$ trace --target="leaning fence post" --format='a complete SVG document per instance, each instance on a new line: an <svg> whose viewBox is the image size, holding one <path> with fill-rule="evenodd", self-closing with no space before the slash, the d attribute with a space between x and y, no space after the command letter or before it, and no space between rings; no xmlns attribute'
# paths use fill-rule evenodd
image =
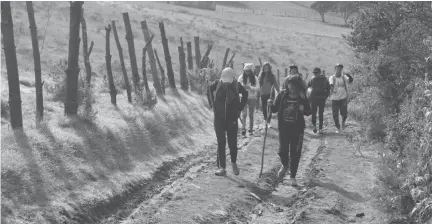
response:
<svg viewBox="0 0 432 224"><path fill-rule="evenodd" d="M121 45L119 39L116 27L115 20L111 21L111 24L117 47L120 59L120 62L123 76L127 93L128 101L130 103L132 103L132 98L130 84L126 69L124 61L123 53Z"/></svg>
<svg viewBox="0 0 432 224"><path fill-rule="evenodd" d="M187 54L188 60L188 69L191 70L193 69L193 62L192 49L191 42L187 42L187 52L188 56Z"/></svg>
<svg viewBox="0 0 432 224"><path fill-rule="evenodd" d="M185 56L184 49L181 47L183 46L178 46L179 55L180 73L180 81L181 89L185 91L189 90L188 89L188 82L186 74L186 67Z"/></svg>
<svg viewBox="0 0 432 224"><path fill-rule="evenodd" d="M154 49L155 56L160 70L161 72L161 85L164 95L165 93L165 73L160 61L157 53L156 49Z"/></svg>
<svg viewBox="0 0 432 224"><path fill-rule="evenodd" d="M169 52L168 39L167 41L165 30L163 21L162 20L159 24L159 26L161 34L163 47L165 55L165 59L167 68L167 74L169 82L171 89L175 90L176 88L173 70L172 66L171 57Z"/></svg>
<svg viewBox="0 0 432 224"><path fill-rule="evenodd" d="M227 48L224 56L223 62L222 69L225 68L229 53L230 49L231 48Z"/></svg>
<svg viewBox="0 0 432 224"><path fill-rule="evenodd" d="M154 53L150 39L150 32L148 27L146 21L141 21L141 25L145 41L145 42L149 42L150 40L150 44L148 46L148 52L151 70L152 73L153 85L155 89L157 94L159 95L163 94L158 75L157 70Z"/></svg>
<svg viewBox="0 0 432 224"><path fill-rule="evenodd" d="M201 56L200 51L199 40L199 36L195 36L197 37L194 37L195 47L195 56L197 69L200 69L201 67Z"/></svg>
<svg viewBox="0 0 432 224"><path fill-rule="evenodd" d="M105 27L106 33L106 63L107 73L109 84L110 93L111 99L111 103L114 105L116 105L116 100L117 90L116 90L113 78L112 70L111 65L110 43L110 35L111 27L109 23L108 26L109 27Z"/></svg>
<svg viewBox="0 0 432 224"><path fill-rule="evenodd" d="M285 68L285 77L289 76L288 75L288 68Z"/></svg>

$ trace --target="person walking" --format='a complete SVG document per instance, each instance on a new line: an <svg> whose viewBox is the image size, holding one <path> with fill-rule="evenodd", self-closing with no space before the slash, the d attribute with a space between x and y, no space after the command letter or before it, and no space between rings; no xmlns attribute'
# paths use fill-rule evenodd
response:
<svg viewBox="0 0 432 224"><path fill-rule="evenodd" d="M271 87L274 85L277 91L278 90L279 92L279 85L278 85L276 76L272 73L271 66L269 62L265 62L263 65L262 70L258 78L260 87L260 95L262 108L262 112L264 117L264 123L268 117L267 114L267 102L270 98L271 91ZM270 128L270 124L269 122L269 126Z"/></svg>
<svg viewBox="0 0 432 224"><path fill-rule="evenodd" d="M298 75L302 80L302 90L304 90L300 92L303 92L306 96L307 87L306 82L302 79L304 78L302 74L300 73L299 73L297 65L290 65L289 70L290 75Z"/></svg>
<svg viewBox="0 0 432 224"><path fill-rule="evenodd" d="M243 74L238 78L238 82L242 84L248 92L248 95L247 106L243 109L242 114L242 135L245 136L246 134L246 121L248 113L249 113L249 135L253 134L254 113L257 102L257 96L259 89L258 83L257 82L257 78L253 72L254 67L252 63L245 63L244 65Z"/></svg>
<svg viewBox="0 0 432 224"><path fill-rule="evenodd" d="M325 102L328 97L330 93L330 85L328 80L325 76L321 74L321 69L317 67L313 70L314 77L310 80L308 84L308 88L311 88L311 92L309 98L310 103L311 101L312 115L312 123L314 127L313 132L316 133L317 131L316 123L317 111L318 109L319 117L319 133L322 134L323 132L323 122Z"/></svg>
<svg viewBox="0 0 432 224"><path fill-rule="evenodd" d="M337 133L340 133L341 129L339 118L339 112L342 117L342 131L345 127L345 123L347 119L348 115L348 92L347 85L353 82L353 78L349 73L343 74L343 67L342 63L335 66L335 74L329 77L330 91L330 98L332 101L332 112L335 125L337 129Z"/></svg>
<svg viewBox="0 0 432 224"><path fill-rule="evenodd" d="M280 145L278 154L282 164L281 168L278 173L278 177L282 180L285 175L289 168L290 170L290 183L293 187L297 185L296 176L300 160L303 143L303 138L305 126L304 116L308 116L311 114L311 110L309 102L306 97L302 96L301 91L303 83L302 84L303 79L297 75L293 75L284 80L284 89L279 93L274 102L269 98L268 104L272 113L278 112L278 121L279 139Z"/></svg>
<svg viewBox="0 0 432 224"><path fill-rule="evenodd" d="M235 175L239 175L239 170L236 162L237 158L237 142L238 120L241 112L247 103L248 95L247 91L235 78L235 71L231 68L227 67L222 70L221 78L213 82L209 87L207 93L213 101L214 119L214 124L218 145L218 164L220 164L220 169L215 174L218 176L226 175L226 155L225 157L226 140L228 140L228 144L230 151L231 160L233 172ZM238 94L242 95L241 100Z"/></svg>

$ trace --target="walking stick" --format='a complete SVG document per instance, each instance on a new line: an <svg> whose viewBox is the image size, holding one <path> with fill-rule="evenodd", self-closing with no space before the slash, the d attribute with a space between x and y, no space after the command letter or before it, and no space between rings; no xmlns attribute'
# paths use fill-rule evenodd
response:
<svg viewBox="0 0 432 224"><path fill-rule="evenodd" d="M267 117L265 121L265 132L263 144L262 153L261 163L261 167L259 175L259 179L262 175L264 159L265 145L267 134L268 127L268 123L271 118L272 114L269 106L267 106ZM274 93L275 88L274 84L271 89L270 97L272 98L272 94ZM273 97L275 97L274 95Z"/></svg>

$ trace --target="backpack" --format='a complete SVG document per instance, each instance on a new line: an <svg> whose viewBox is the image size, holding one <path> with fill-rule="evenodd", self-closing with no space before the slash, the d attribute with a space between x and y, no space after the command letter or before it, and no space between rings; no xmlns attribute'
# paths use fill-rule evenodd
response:
<svg viewBox="0 0 432 224"><path fill-rule="evenodd" d="M300 113L300 109L301 101L297 100L286 99L287 96L283 96L281 100L281 103L280 107L282 121L283 123L292 125L296 124L299 119Z"/></svg>
<svg viewBox="0 0 432 224"><path fill-rule="evenodd" d="M314 78L311 80L311 91L310 95L313 97L327 97L326 88L326 83L327 81L323 75L321 78L322 79L323 79L322 82L317 82L322 80L317 80L316 81L316 77L312 77ZM333 81L335 81L334 79Z"/></svg>
<svg viewBox="0 0 432 224"><path fill-rule="evenodd" d="M346 82L346 81L344 77L344 74L342 74L342 77L341 75L344 85L345 89L348 95L347 87ZM333 85L337 84L336 83L336 77L334 74L332 78L333 80ZM334 92L334 87L333 90Z"/></svg>

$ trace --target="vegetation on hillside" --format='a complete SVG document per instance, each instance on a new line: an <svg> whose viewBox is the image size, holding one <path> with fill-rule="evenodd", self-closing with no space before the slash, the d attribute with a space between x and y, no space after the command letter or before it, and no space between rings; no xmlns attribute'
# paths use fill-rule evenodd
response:
<svg viewBox="0 0 432 224"><path fill-rule="evenodd" d="M356 76L360 94L354 101L352 110L368 127L368 132L370 137L384 142L387 149L383 154L384 163L381 181L386 182L388 191L381 193L391 207L402 213L410 213L410 218L417 223L424 223L432 218L432 177L432 93L432 67L430 58L432 54L432 11L430 2L374 2L360 8L359 15L352 24L353 31L345 37L351 47L355 49L356 55L354 69L358 75Z"/></svg>

